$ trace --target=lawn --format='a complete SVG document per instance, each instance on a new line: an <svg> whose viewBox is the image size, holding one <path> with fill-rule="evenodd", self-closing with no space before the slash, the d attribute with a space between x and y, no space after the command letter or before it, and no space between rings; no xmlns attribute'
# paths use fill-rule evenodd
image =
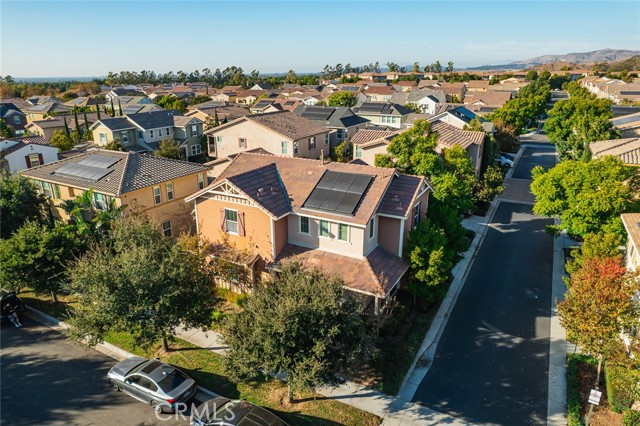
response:
<svg viewBox="0 0 640 426"><path fill-rule="evenodd" d="M334 400L327 399L319 394L298 395L298 402L290 403L286 402L287 386L281 380L265 378L244 383L234 383L228 377L224 369L222 357L210 351L202 349L180 339L170 340L170 352L162 352L160 343L153 347L146 349L136 346L132 337L125 333L110 333L104 340L134 354L147 357L158 357L164 361L179 367L196 380L198 384L212 391L231 398L244 399L268 408L273 411L291 425L312 426L337 425L370 426L379 425L381 421L379 417ZM51 299L34 293L24 292L19 295L29 305L51 315L61 315L57 318L65 319L74 303L70 297L59 296L60 302L54 304Z"/></svg>

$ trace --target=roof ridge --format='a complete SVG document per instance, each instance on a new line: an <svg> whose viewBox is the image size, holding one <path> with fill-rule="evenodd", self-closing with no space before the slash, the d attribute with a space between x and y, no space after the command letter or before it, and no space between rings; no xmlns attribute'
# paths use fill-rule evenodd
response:
<svg viewBox="0 0 640 426"><path fill-rule="evenodd" d="M118 195L118 196L122 194L123 185L124 183L124 179L127 173L127 167L128 169L130 155L133 153L127 152L127 154L125 158L124 157L125 163L124 161L123 170L120 179L119 183L118 183L116 195Z"/></svg>

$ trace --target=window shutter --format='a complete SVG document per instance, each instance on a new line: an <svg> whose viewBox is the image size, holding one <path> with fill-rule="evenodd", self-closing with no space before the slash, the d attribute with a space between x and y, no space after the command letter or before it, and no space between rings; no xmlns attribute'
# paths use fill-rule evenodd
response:
<svg viewBox="0 0 640 426"><path fill-rule="evenodd" d="M221 229L226 232L226 217L225 210L223 209L220 210L221 216Z"/></svg>
<svg viewBox="0 0 640 426"><path fill-rule="evenodd" d="M38 157L39 159L40 165L43 165L44 163L43 159L43 155L40 153L38 153Z"/></svg>
<svg viewBox="0 0 640 426"><path fill-rule="evenodd" d="M29 156L30 155L26 155L25 157L27 168L31 168L31 162Z"/></svg>
<svg viewBox="0 0 640 426"><path fill-rule="evenodd" d="M240 212L238 215L239 227L239 234L240 236L244 236L246 235L245 228L245 216L244 212Z"/></svg>

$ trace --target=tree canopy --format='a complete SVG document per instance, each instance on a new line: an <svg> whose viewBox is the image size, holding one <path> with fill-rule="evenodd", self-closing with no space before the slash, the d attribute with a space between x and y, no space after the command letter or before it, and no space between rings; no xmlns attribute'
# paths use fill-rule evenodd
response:
<svg viewBox="0 0 640 426"><path fill-rule="evenodd" d="M76 143L69 133L69 135L67 135L64 130L56 130L53 135L51 139L51 145L57 147L60 152L69 150L73 148Z"/></svg>
<svg viewBox="0 0 640 426"><path fill-rule="evenodd" d="M165 139L160 142L158 149L155 153L156 156L164 158L173 159L180 159L180 150L178 144L172 139Z"/></svg>
<svg viewBox="0 0 640 426"><path fill-rule="evenodd" d="M0 237L4 239L8 238L27 221L43 223L47 222L47 200L45 196L38 193L36 186L28 179L20 175L0 174Z"/></svg>
<svg viewBox="0 0 640 426"><path fill-rule="evenodd" d="M356 103L356 99L353 93L345 91L341 91L331 94L327 99L327 105L332 106L336 106L353 107Z"/></svg>
<svg viewBox="0 0 640 426"><path fill-rule="evenodd" d="M537 215L559 218L562 222L549 228L555 232L565 230L570 234L584 236L589 233L608 232L619 235L625 235L619 214L626 212L640 211L636 198L640 185L640 175L637 169L624 165L620 159L609 156L604 158L587 162L568 160L560 163L546 172L539 166L532 170L533 181L531 185L531 190L536 199L533 210Z"/></svg>

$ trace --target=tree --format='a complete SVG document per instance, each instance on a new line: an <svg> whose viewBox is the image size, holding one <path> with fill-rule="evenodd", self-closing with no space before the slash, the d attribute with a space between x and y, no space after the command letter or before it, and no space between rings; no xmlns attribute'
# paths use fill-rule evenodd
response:
<svg viewBox="0 0 640 426"><path fill-rule="evenodd" d="M330 95L327 99L327 105L332 106L338 106L353 107L356 103L356 99L353 93L345 91L340 91Z"/></svg>
<svg viewBox="0 0 640 426"><path fill-rule="evenodd" d="M85 127L85 133L84 131L85 137L89 138L88 137L88 136L91 132L90 131L90 127L89 122L87 116L86 109L87 108L83 109L83 116Z"/></svg>
<svg viewBox="0 0 640 426"><path fill-rule="evenodd" d="M119 115L119 116L123 116L122 108L120 99L118 99Z"/></svg>
<svg viewBox="0 0 640 426"><path fill-rule="evenodd" d="M138 345L147 347L161 340L164 351L168 350L167 339L181 323L188 327L204 327L209 325L212 309L210 301L212 288L204 250L195 237L181 237L176 240L163 236L157 226L147 219L130 218L125 222L117 222L111 232L111 238L96 245L69 267L70 280L68 289L79 298L79 305L70 321L73 326L72 336L80 340L87 339L90 345L100 341L108 331L125 331L133 336Z"/></svg>
<svg viewBox="0 0 640 426"><path fill-rule="evenodd" d="M505 191L504 178L501 168L494 164L488 166L482 176L481 180L476 184L475 195L479 201L490 202L496 196Z"/></svg>
<svg viewBox="0 0 640 426"><path fill-rule="evenodd" d="M637 320L640 315L640 306L633 300L640 288L637 272L627 271L618 258L596 258L585 261L581 268L573 274L564 301L557 304L561 324L567 331L568 338L579 345L583 352L595 355L598 359L596 386L599 380L602 361L608 358L623 345L619 335L637 326Z"/></svg>
<svg viewBox="0 0 640 426"><path fill-rule="evenodd" d="M224 358L227 371L237 380L253 378L265 373L286 373L290 398L299 390L312 389L319 385L336 383L340 375L361 364L357 362L367 353L372 336L357 300L343 296L344 282L336 277L328 277L317 270L305 271L297 264L287 264L263 285L258 286L241 313L231 316L225 325L224 338L229 349Z"/></svg>
<svg viewBox="0 0 640 426"><path fill-rule="evenodd" d="M119 139L120 138L114 138L114 139L106 144L103 148L108 150L119 151L123 151L125 150L123 145Z"/></svg>
<svg viewBox="0 0 640 426"><path fill-rule="evenodd" d="M47 204L47 200L45 196L38 193L36 186L28 179L20 175L0 174L0 237L3 239L9 238L13 233L24 225L27 221L39 223L45 223L48 221L46 208Z"/></svg>
<svg viewBox="0 0 640 426"><path fill-rule="evenodd" d="M621 235L608 232L599 232L597 233L589 233L584 236L584 241L580 247L571 251L571 255L572 259L565 264L565 268L568 273L572 275L582 267L586 261L597 258L614 258L621 262L623 257L620 247L623 243L623 238ZM570 281L565 276L565 280L569 285Z"/></svg>
<svg viewBox="0 0 640 426"><path fill-rule="evenodd" d="M419 62L414 62L413 65L413 73L418 73L420 71L420 67Z"/></svg>
<svg viewBox="0 0 640 426"><path fill-rule="evenodd" d="M113 102L113 98L110 99L111 111L111 117L115 117L115 110Z"/></svg>
<svg viewBox="0 0 640 426"><path fill-rule="evenodd" d="M97 120L101 120L100 109L100 105L98 104L96 104L96 108Z"/></svg>
<svg viewBox="0 0 640 426"><path fill-rule="evenodd" d="M178 144L172 139L165 139L160 142L158 149L155 153L156 156L164 158L173 159L180 159L180 152Z"/></svg>
<svg viewBox="0 0 640 426"><path fill-rule="evenodd" d="M538 72L534 69L532 69L528 71L525 77L527 81L533 81L537 79L538 79Z"/></svg>
<svg viewBox="0 0 640 426"><path fill-rule="evenodd" d="M334 157L335 161L343 163L349 162L351 160L350 151L350 143L346 140L334 147Z"/></svg>
<svg viewBox="0 0 640 426"><path fill-rule="evenodd" d="M64 130L56 130L53 135L51 139L51 145L57 147L60 152L69 150L73 148L75 144L73 140L70 135L65 134Z"/></svg>
<svg viewBox="0 0 640 426"><path fill-rule="evenodd" d="M447 65L447 72L452 73L453 73L454 67L454 63L451 61L449 61Z"/></svg>
<svg viewBox="0 0 640 426"><path fill-rule="evenodd" d="M73 111L74 117L75 130L77 133L81 133L80 127L79 124L77 112L77 108L74 107Z"/></svg>
<svg viewBox="0 0 640 426"><path fill-rule="evenodd" d="M375 167L393 168L395 165L391 156L387 154L376 154L374 158L374 163Z"/></svg>
<svg viewBox="0 0 640 426"><path fill-rule="evenodd" d="M640 173L634 168L624 165L620 159L610 156L601 159L585 162L569 160L560 163L546 172L539 166L532 170L533 181L531 185L531 190L536 199L533 211L539 215L561 219L561 224L548 227L550 231L557 233L563 230L570 234L585 236L586 234L604 231L623 236L625 232L619 215L624 212L640 211L635 195L640 188Z"/></svg>
<svg viewBox="0 0 640 426"><path fill-rule="evenodd" d="M494 138L499 146L499 151L514 152L515 150L518 133L518 130L515 125L513 125L506 123L501 119L496 118L498 119L494 119L494 127L495 125Z"/></svg>
<svg viewBox="0 0 640 426"><path fill-rule="evenodd" d="M94 190L92 188L70 200L65 200L61 206L69 216L68 223L76 227L78 233L87 238L91 238L94 242L99 241L105 237L114 223L123 217L123 213L127 205L117 206L115 199L111 199L109 203L98 207L94 198Z"/></svg>
<svg viewBox="0 0 640 426"><path fill-rule="evenodd" d="M439 61L436 61L435 63L431 65L431 70L436 73L441 73L442 71L442 66Z"/></svg>
<svg viewBox="0 0 640 426"><path fill-rule="evenodd" d="M206 95L197 95L192 99L190 103L191 105L195 105L206 102L211 101L211 97Z"/></svg>
<svg viewBox="0 0 640 426"><path fill-rule="evenodd" d="M68 137L70 137L70 132L67 121L65 116L62 117L62 118L64 126L64 134Z"/></svg>
<svg viewBox="0 0 640 426"><path fill-rule="evenodd" d="M74 227L61 225L50 229L45 225L34 222L27 222L10 237L0 241L0 262L3 266L0 270L0 287L18 291L24 287L29 287L40 293L50 292L54 301L56 301L56 293L66 280L66 263L85 250L85 241L75 231Z"/></svg>
<svg viewBox="0 0 640 426"><path fill-rule="evenodd" d="M4 119L0 119L0 137L6 138L10 138L14 136L12 128L8 126Z"/></svg>

